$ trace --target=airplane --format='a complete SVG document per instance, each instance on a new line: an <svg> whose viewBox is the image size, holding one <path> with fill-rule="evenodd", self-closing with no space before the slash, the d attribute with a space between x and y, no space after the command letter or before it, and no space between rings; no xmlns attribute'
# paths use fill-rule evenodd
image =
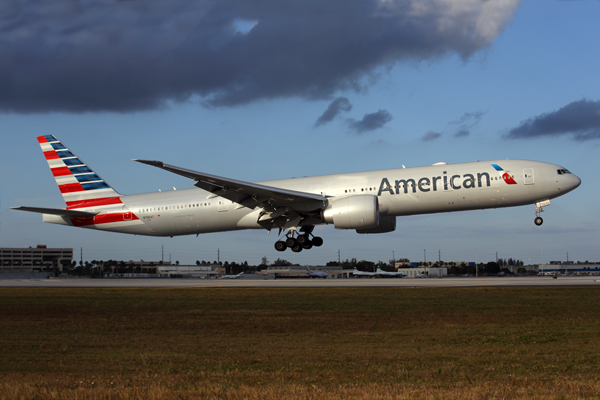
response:
<svg viewBox="0 0 600 400"><path fill-rule="evenodd" d="M372 272L365 271L361 271L359 270L355 267L352 274L353 274L354 277L374 277L376 274Z"/></svg>
<svg viewBox="0 0 600 400"><path fill-rule="evenodd" d="M121 195L53 135L36 137L67 206L60 209L24 206L10 207L18 210L41 213L43 221L56 224L139 235L171 237L183 235L250 229L279 230L275 250L298 252L321 246L324 240L312 233L316 226L331 224L337 229L355 230L360 234L377 234L396 230L396 217L401 216L529 205L535 205L535 225L543 224L540 214L552 199L570 192L580 185L581 179L559 165L542 162L512 159L451 164L442 162L427 166L255 182L246 182L178 167L158 161L133 159L138 162L166 170L193 180L195 188L128 195Z"/></svg>
<svg viewBox="0 0 600 400"><path fill-rule="evenodd" d="M308 278L319 278L326 279L328 276L328 274L324 272L314 271L313 271L308 267L310 266L306 266Z"/></svg>
<svg viewBox="0 0 600 400"><path fill-rule="evenodd" d="M378 265L375 275L379 277L402 278L406 276L408 275L404 272L400 271L393 272L383 271Z"/></svg>
<svg viewBox="0 0 600 400"><path fill-rule="evenodd" d="M220 279L239 279L243 278L244 274L244 272L240 272L239 274L235 275L225 275Z"/></svg>

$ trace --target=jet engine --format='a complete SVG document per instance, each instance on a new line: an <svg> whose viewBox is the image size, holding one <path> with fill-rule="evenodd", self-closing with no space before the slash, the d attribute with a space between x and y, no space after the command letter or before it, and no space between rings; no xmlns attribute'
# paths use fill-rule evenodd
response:
<svg viewBox="0 0 600 400"><path fill-rule="evenodd" d="M380 217L378 226L374 228L364 229L356 229L356 232L360 234L372 234L392 232L396 229L396 216L387 216L385 217Z"/></svg>
<svg viewBox="0 0 600 400"><path fill-rule="evenodd" d="M379 224L379 206L377 196L371 195L356 195L340 198L335 198L330 201L326 209L322 211L322 219L327 223L333 223L336 229L367 229L377 228Z"/></svg>

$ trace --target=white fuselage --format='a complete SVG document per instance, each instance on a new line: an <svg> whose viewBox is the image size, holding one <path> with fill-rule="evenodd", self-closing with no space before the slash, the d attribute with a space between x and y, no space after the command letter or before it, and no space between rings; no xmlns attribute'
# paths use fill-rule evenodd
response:
<svg viewBox="0 0 600 400"><path fill-rule="evenodd" d="M420 167L321 176L258 182L262 185L322 195L325 207L330 201L343 197L368 194L377 196L380 217L397 216L526 205L558 197L576 188L581 182L574 174L560 174L561 167L553 164L522 160L496 160L492 161L452 164L444 164ZM85 211L100 213L94 217L72 218L44 214L44 221L124 233L158 236L172 236L247 229L264 229L257 223L261 210L243 207L224 198L211 196L209 192L196 188L121 196L121 204L117 204L86 208Z"/></svg>

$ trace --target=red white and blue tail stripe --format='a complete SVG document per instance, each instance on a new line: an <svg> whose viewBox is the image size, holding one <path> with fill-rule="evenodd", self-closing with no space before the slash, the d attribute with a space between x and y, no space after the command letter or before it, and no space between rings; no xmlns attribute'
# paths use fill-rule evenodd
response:
<svg viewBox="0 0 600 400"><path fill-rule="evenodd" d="M47 135L36 137L39 143L53 175L66 204L67 210L76 209L83 209L93 207L98 207L122 203L119 194L92 170L58 140L52 135Z"/></svg>

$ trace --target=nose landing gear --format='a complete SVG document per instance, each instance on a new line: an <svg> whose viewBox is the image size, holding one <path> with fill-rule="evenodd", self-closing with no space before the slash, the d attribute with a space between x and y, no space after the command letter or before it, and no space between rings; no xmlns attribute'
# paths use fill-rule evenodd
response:
<svg viewBox="0 0 600 400"><path fill-rule="evenodd" d="M543 207L549 205L551 201L547 200L544 200L546 201L537 202L535 203L536 209L536 217L534 220L535 225L539 226L543 224L543 219L540 217L540 213L544 211Z"/></svg>
<svg viewBox="0 0 600 400"><path fill-rule="evenodd" d="M318 247L323 244L323 239L312 235L313 226L309 227L302 227L301 230L304 233L300 234L295 229L291 229L286 233L287 239L277 241L274 248L278 251L285 251L288 247L294 252L299 252L305 249L307 250L312 248L313 246Z"/></svg>

